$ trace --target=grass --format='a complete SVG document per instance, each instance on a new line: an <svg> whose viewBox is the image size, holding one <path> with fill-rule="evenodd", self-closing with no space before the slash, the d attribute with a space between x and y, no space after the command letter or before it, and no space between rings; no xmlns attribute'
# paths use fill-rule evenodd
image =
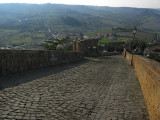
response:
<svg viewBox="0 0 160 120"><path fill-rule="evenodd" d="M0 29L0 42L4 44L18 44L16 45L24 43L29 43L31 42L36 43L43 42L45 38L45 34L41 33L34 33L26 32L22 32L18 30L10 30Z"/></svg>
<svg viewBox="0 0 160 120"><path fill-rule="evenodd" d="M111 42L122 42L122 40L113 40L106 38L101 39L99 42L105 44Z"/></svg>
<svg viewBox="0 0 160 120"><path fill-rule="evenodd" d="M133 40L133 38L125 37L118 37L118 40L122 40L120 41L125 42L132 40Z"/></svg>
<svg viewBox="0 0 160 120"><path fill-rule="evenodd" d="M3 30L3 32L8 33L18 33L20 31L18 30Z"/></svg>
<svg viewBox="0 0 160 120"><path fill-rule="evenodd" d="M108 38L104 38L99 41L101 45L102 44L106 44L110 42L126 42L132 40L133 40L133 38L121 37L117 37L117 39L116 40L112 40Z"/></svg>
<svg viewBox="0 0 160 120"><path fill-rule="evenodd" d="M32 38L30 37L25 37L24 39L20 39L14 40L9 43L13 44L17 44L26 43L32 42Z"/></svg>
<svg viewBox="0 0 160 120"><path fill-rule="evenodd" d="M0 29L0 32L5 33L16 33L20 31L18 30L10 30L4 29Z"/></svg>
<svg viewBox="0 0 160 120"><path fill-rule="evenodd" d="M160 35L160 30L159 32L156 32L154 33Z"/></svg>

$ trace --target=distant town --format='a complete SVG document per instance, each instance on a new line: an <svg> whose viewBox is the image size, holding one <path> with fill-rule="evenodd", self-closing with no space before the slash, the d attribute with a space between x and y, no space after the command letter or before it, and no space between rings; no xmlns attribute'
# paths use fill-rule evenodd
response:
<svg viewBox="0 0 160 120"><path fill-rule="evenodd" d="M6 49L21 50L36 49L43 49L42 46L46 40L47 41L54 41L56 38L56 40L60 40L64 38L69 38L70 42L71 45L72 43L72 41L75 40L82 40L93 39L91 38L101 40L102 38L112 36L112 33L99 33L93 36L83 35L83 33L65 33L67 34L63 33L54 33L56 34L51 34L53 35L49 37L45 40L44 41L44 42L36 43L32 42L28 43L24 43L16 45L12 44L8 44L4 45L2 44L0 45L0 49Z"/></svg>

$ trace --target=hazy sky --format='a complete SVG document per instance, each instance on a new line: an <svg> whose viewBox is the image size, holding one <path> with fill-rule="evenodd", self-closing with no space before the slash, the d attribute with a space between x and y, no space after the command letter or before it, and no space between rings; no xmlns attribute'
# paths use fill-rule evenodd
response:
<svg viewBox="0 0 160 120"><path fill-rule="evenodd" d="M39 3L37 4L45 3L49 3L66 4L70 4L91 5L105 6L122 7L132 7L149 8L160 8L160 0L0 0L0 3Z"/></svg>

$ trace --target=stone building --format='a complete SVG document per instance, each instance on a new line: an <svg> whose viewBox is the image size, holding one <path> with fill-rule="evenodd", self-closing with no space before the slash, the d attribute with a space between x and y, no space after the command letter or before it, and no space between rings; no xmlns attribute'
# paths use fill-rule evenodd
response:
<svg viewBox="0 0 160 120"><path fill-rule="evenodd" d="M90 39L86 40L81 40L73 41L73 51L80 52L82 52L84 56L94 56L98 54L98 39Z"/></svg>

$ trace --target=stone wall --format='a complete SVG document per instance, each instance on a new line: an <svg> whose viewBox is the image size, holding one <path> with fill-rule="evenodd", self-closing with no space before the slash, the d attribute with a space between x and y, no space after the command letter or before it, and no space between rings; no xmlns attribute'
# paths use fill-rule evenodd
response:
<svg viewBox="0 0 160 120"><path fill-rule="evenodd" d="M87 40L81 40L73 41L73 51L82 52L84 56L96 56L98 53L98 39L89 39Z"/></svg>
<svg viewBox="0 0 160 120"><path fill-rule="evenodd" d="M123 52L123 47L124 49L123 45L126 43L122 42L110 42L104 45L106 46L104 46L105 50L107 50L109 52L114 52L116 50L118 52Z"/></svg>
<svg viewBox="0 0 160 120"><path fill-rule="evenodd" d="M140 83L142 91L144 96L148 111L149 115L151 120L160 120L160 63L157 62L137 55L133 55L133 64L135 68L136 73ZM132 56L130 53L126 52L126 58L131 64ZM122 54L125 55L125 53Z"/></svg>
<svg viewBox="0 0 160 120"><path fill-rule="evenodd" d="M70 52L52 51L39 51L15 50L0 50L0 74L1 74L5 75L9 73L20 72L26 71L32 69L33 69L50 66L67 63L79 61L83 59L83 55L79 52Z"/></svg>

